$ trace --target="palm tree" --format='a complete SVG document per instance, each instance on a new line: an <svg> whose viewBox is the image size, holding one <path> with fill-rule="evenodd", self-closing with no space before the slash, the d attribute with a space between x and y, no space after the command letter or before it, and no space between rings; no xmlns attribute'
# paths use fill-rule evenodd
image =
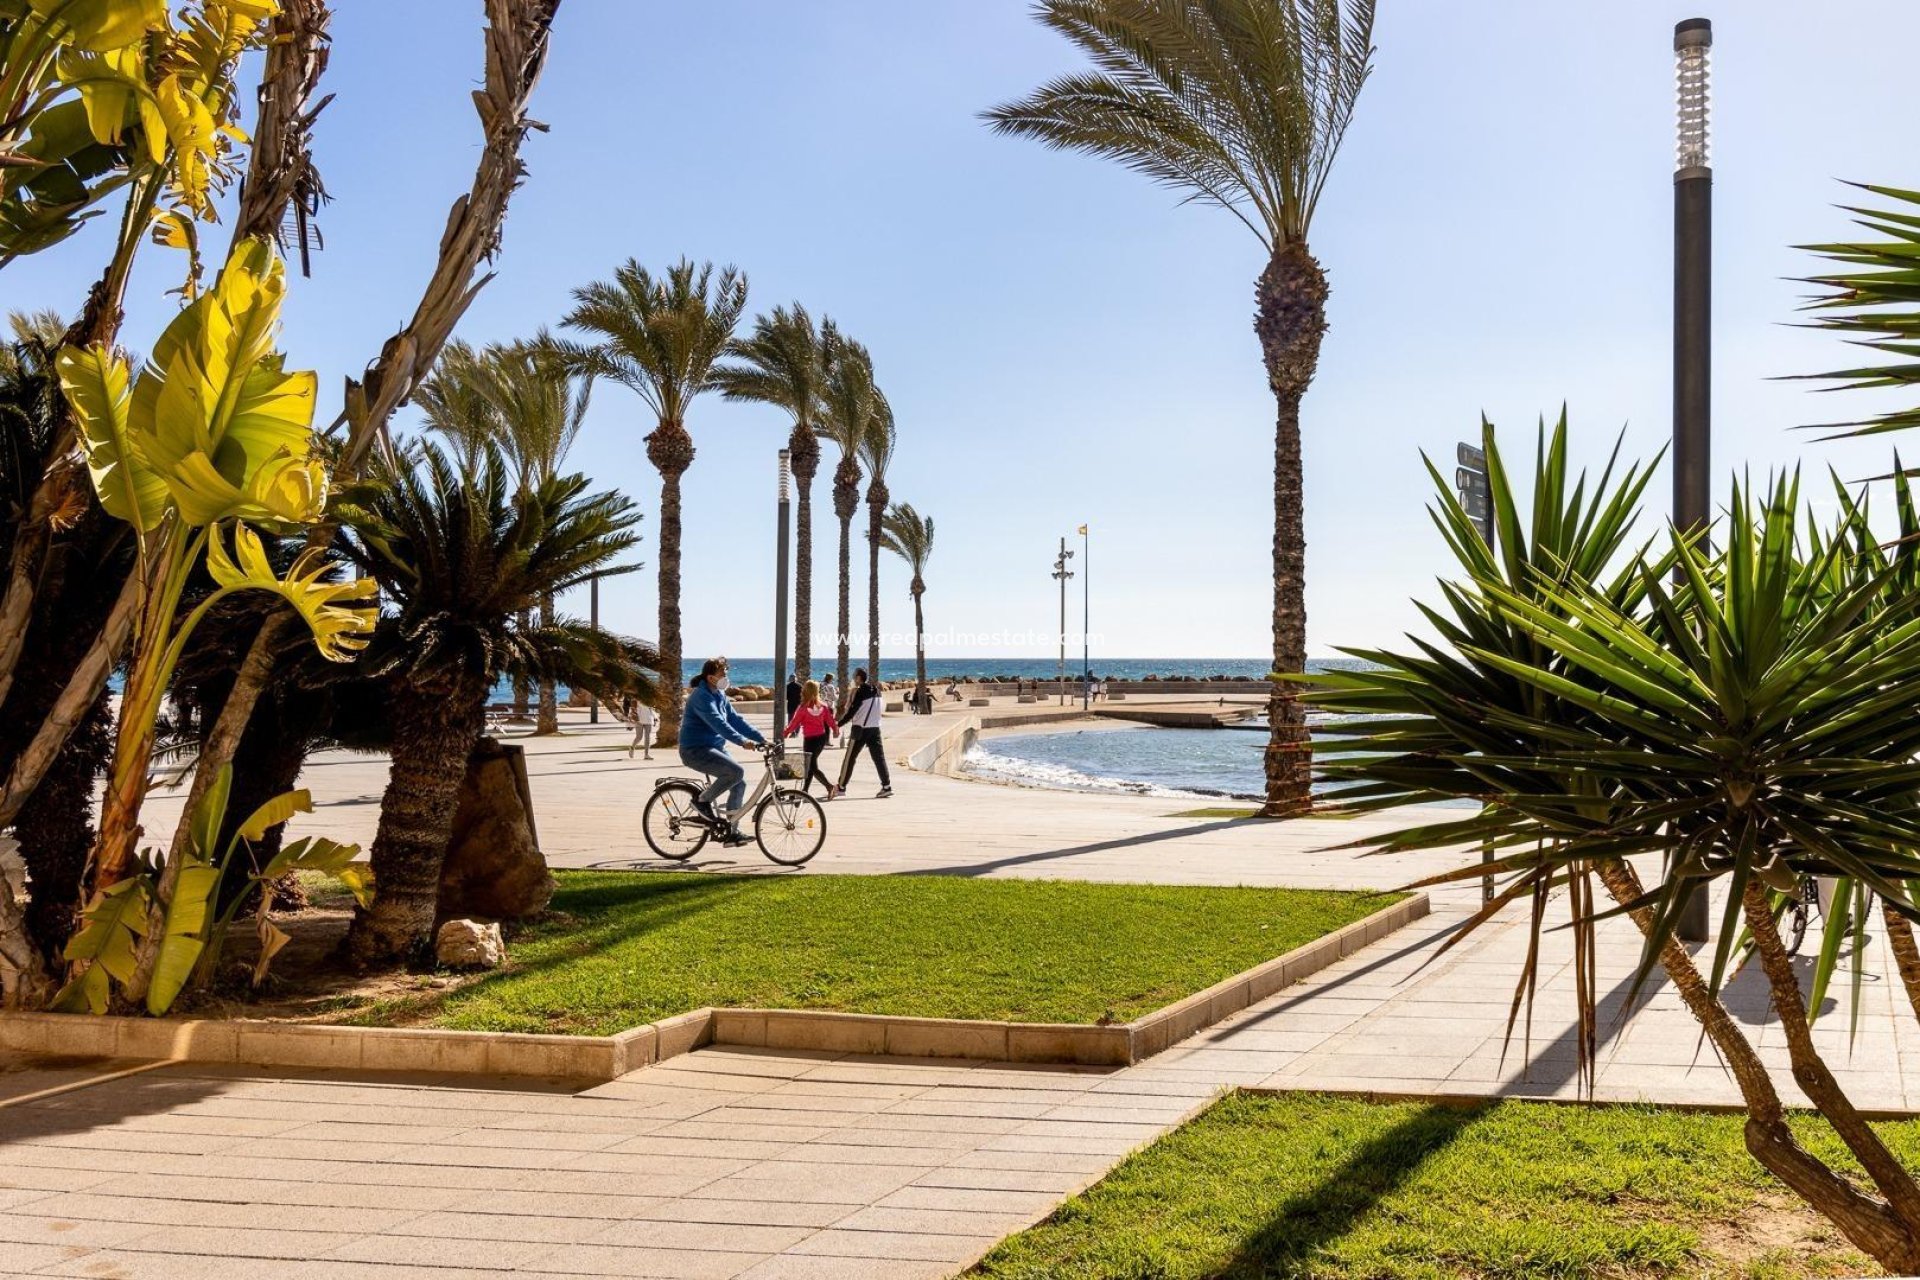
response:
<svg viewBox="0 0 1920 1280"><path fill-rule="evenodd" d="M924 650L924 623L922 603L926 588L924 573L934 540L934 523L931 517L921 517L910 504L896 503L887 511L882 523L882 546L907 562L911 572L910 593L914 603L916 674L915 705L925 702L927 690L926 666Z"/></svg>
<svg viewBox="0 0 1920 1280"><path fill-rule="evenodd" d="M1306 242L1313 212L1371 66L1374 0L1041 0L1036 16L1092 57L1095 69L1060 77L1026 97L986 113L996 131L1115 160L1232 213L1260 239L1269 257L1256 285L1255 329L1278 408L1275 460L1273 655L1276 672L1301 672L1305 663L1304 541L1300 425L1300 403L1313 378L1326 325L1327 280ZM1302 813L1311 806L1311 745L1297 689L1277 681L1270 705L1271 733L1265 756L1269 816Z"/></svg>
<svg viewBox="0 0 1920 1280"><path fill-rule="evenodd" d="M477 352L464 342L452 343L442 357L421 397L429 426L454 441L464 470L475 470L487 444L496 444L514 468L522 490L556 477L583 424L591 389L591 380L571 372L556 342L543 330L533 340L490 345ZM535 735L558 733L557 692L553 679L541 679ZM555 625L554 601L549 597L539 602L543 627ZM526 713L526 680L516 679L516 715ZM523 616L518 623L524 630L531 621Z"/></svg>
<svg viewBox="0 0 1920 1280"><path fill-rule="evenodd" d="M837 677L840 688L848 688L850 633L850 526L859 505L862 474L859 459L862 439L869 428L879 401L870 354L863 345L843 335L830 319L821 326L827 362L823 433L839 447L840 457L834 475L834 512L839 521L838 574Z"/></svg>
<svg viewBox="0 0 1920 1280"><path fill-rule="evenodd" d="M713 386L714 361L726 350L746 304L748 279L730 265L716 275L710 263L696 267L684 258L657 279L631 258L610 281L596 282L574 291L575 306L562 323L597 337L589 344L566 344L567 357L591 377L608 379L636 393L657 417L654 430L645 437L647 456L661 476L658 582L658 641L663 669L669 675L660 700L660 745L676 743L684 691L681 677L683 654L680 602L681 556L681 479L696 455L685 421L691 401Z"/></svg>
<svg viewBox="0 0 1920 1280"><path fill-rule="evenodd" d="M515 618L551 595L585 581L637 543L638 510L619 493L588 493L584 475L537 477L523 487L497 446L486 445L477 468L463 471L448 454L429 442L394 464L377 465L371 479L344 494L338 509L352 536L344 540L348 558L378 581L389 612L362 664L385 685L392 730L390 773L371 854L376 898L355 917L346 952L358 965L373 966L417 958L431 941L442 861L469 755L484 731L487 694L499 676L522 671L614 694L623 690L654 694L642 669L653 654L582 623L564 619L523 629Z"/></svg>
<svg viewBox="0 0 1920 1280"><path fill-rule="evenodd" d="M728 399L764 402L786 410L794 420L789 442L789 461L797 486L795 587L794 594L795 666L802 681L811 675L811 484L819 466L820 450L815 424L821 420L826 373L822 339L806 309L797 303L790 308L777 306L769 315L757 317L752 334L733 343L729 353L739 363L717 367L714 381Z"/></svg>
<svg viewBox="0 0 1920 1280"><path fill-rule="evenodd" d="M867 430L861 439L861 455L870 478L866 496L869 512L869 675L877 684L880 680L879 560L883 537L883 522L889 496L884 477L895 448L895 425L893 411L884 394L876 392L876 405Z"/></svg>

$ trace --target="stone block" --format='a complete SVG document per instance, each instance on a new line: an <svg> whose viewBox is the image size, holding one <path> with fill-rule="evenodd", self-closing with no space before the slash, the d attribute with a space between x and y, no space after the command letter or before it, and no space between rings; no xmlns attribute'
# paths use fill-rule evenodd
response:
<svg viewBox="0 0 1920 1280"><path fill-rule="evenodd" d="M764 1047L767 1042L766 1011L749 1009L715 1009L712 1016L712 1043L754 1047Z"/></svg>
<svg viewBox="0 0 1920 1280"><path fill-rule="evenodd" d="M766 1014L766 1047L871 1054L887 1053L887 1020L862 1015L769 1010Z"/></svg>
<svg viewBox="0 0 1920 1280"><path fill-rule="evenodd" d="M658 1021L654 1025L656 1033L656 1060L663 1060L689 1052L712 1041L712 1009L700 1009Z"/></svg>
<svg viewBox="0 0 1920 1280"><path fill-rule="evenodd" d="M1008 1023L956 1020L899 1018L886 1021L885 1053L907 1057L943 1057L1005 1060L1008 1055Z"/></svg>

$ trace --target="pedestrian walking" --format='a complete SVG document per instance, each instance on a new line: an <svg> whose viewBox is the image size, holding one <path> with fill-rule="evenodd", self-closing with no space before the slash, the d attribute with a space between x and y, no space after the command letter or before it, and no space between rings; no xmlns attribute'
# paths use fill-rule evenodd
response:
<svg viewBox="0 0 1920 1280"><path fill-rule="evenodd" d="M889 771L882 744L881 724L883 697L864 669L855 669L852 678L853 686L844 723L847 735L847 747L838 782L839 791L845 791L856 760L862 749L870 752L881 786L876 798L889 798L892 794Z"/></svg>
<svg viewBox="0 0 1920 1280"><path fill-rule="evenodd" d="M628 753L630 760L637 748L642 751L644 760L652 760L651 749L657 729L658 713L652 705L630 697L623 704L623 717L633 725L634 733Z"/></svg>
<svg viewBox="0 0 1920 1280"><path fill-rule="evenodd" d="M810 793L811 782L817 776L822 783L829 801L837 797L839 789L820 768L820 757L839 726L832 708L824 702L819 683L809 680L801 686L798 703L782 737L791 737L797 732L801 734L805 763L802 789Z"/></svg>

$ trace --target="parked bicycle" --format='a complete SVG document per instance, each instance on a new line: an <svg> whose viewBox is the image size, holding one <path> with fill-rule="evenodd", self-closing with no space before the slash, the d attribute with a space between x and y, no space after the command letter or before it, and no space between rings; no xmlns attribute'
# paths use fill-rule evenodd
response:
<svg viewBox="0 0 1920 1280"><path fill-rule="evenodd" d="M1797 953L1805 938L1812 918L1821 912L1817 880L1811 876L1802 876L1781 920L1787 954L1792 955Z"/></svg>
<svg viewBox="0 0 1920 1280"><path fill-rule="evenodd" d="M768 860L784 866L800 866L817 854L827 834L824 812L817 800L797 787L781 785L776 776L773 752L761 752L764 772L737 816L750 818L754 840ZM732 818L717 806L714 817L701 812L697 802L705 782L684 777L668 777L658 780L641 816L643 835L656 855L679 862L696 855L711 838L725 838L733 828Z"/></svg>

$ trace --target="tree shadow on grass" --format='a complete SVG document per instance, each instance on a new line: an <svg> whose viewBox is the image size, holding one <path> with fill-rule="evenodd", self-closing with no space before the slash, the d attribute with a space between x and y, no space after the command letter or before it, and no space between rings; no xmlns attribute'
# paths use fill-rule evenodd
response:
<svg viewBox="0 0 1920 1280"><path fill-rule="evenodd" d="M1430 1157L1445 1149L1484 1114L1487 1108L1428 1105L1366 1141L1338 1166L1327 1170L1318 1185L1286 1202L1268 1222L1255 1231L1214 1275L1226 1280L1251 1280L1255 1277L1289 1277L1306 1273L1326 1250L1350 1233L1389 1196L1410 1180Z"/></svg>

